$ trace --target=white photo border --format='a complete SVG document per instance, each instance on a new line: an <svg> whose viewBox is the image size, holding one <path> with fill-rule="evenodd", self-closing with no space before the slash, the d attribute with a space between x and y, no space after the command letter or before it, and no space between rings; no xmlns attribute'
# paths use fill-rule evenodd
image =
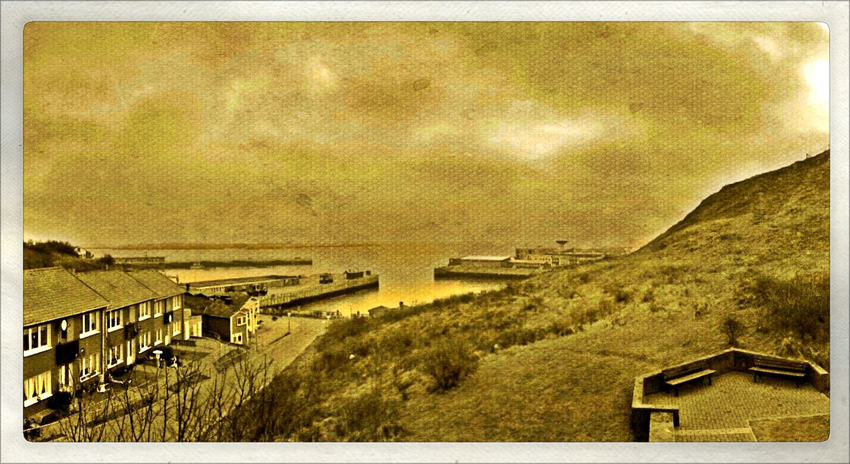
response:
<svg viewBox="0 0 850 464"><path fill-rule="evenodd" d="M846 2L768 2L670 1L640 2L613 1L561 2L261 2L198 1L182 2L94 2L0 2L2 26L1 117L2 180L0 187L2 207L2 277L0 290L2 338L2 403L0 427L0 462L457 462L758 462L847 462L848 458L848 329L848 275L848 75L848 10ZM22 358L19 338L22 315L23 167L22 138L23 27L30 21L130 21L637 21L822 21L830 28L830 101L831 195L831 303L834 310L831 315L831 437L824 443L710 443L682 444L614 443L419 443L380 444L308 443L185 444L181 443L99 444L28 443L21 434L22 412L19 392L22 381Z"/></svg>

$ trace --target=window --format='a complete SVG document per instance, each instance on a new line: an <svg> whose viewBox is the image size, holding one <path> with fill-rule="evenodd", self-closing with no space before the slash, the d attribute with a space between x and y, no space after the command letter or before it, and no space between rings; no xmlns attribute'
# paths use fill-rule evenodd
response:
<svg viewBox="0 0 850 464"><path fill-rule="evenodd" d="M151 333L148 331L140 334L139 339L139 353L140 353L150 348L151 344Z"/></svg>
<svg viewBox="0 0 850 464"><path fill-rule="evenodd" d="M36 403L51 396L52 394L51 373L48 371L30 378L24 381L24 406L28 406Z"/></svg>
<svg viewBox="0 0 850 464"><path fill-rule="evenodd" d="M50 325L48 324L38 326L29 328L23 330L23 340L24 356L27 356L49 350L51 346L50 341Z"/></svg>
<svg viewBox="0 0 850 464"><path fill-rule="evenodd" d="M233 335L233 342L238 344L242 344L242 333L237 333Z"/></svg>
<svg viewBox="0 0 850 464"><path fill-rule="evenodd" d="M150 311L150 302L144 302L139 304L139 320L143 320L150 317L151 316Z"/></svg>
<svg viewBox="0 0 850 464"><path fill-rule="evenodd" d="M165 301L161 300L154 303L154 317L161 317L164 312Z"/></svg>
<svg viewBox="0 0 850 464"><path fill-rule="evenodd" d="M181 305L180 296L175 296L173 297L172 298L172 308L173 310L180 309Z"/></svg>
<svg viewBox="0 0 850 464"><path fill-rule="evenodd" d="M109 356L108 361L108 367L112 367L119 364L123 361L123 348L121 344L113 346L109 349L108 356Z"/></svg>
<svg viewBox="0 0 850 464"><path fill-rule="evenodd" d="M176 336L180 334L181 332L181 325L180 321L173 321L171 325L172 325L172 335Z"/></svg>
<svg viewBox="0 0 850 464"><path fill-rule="evenodd" d="M83 357L81 361L80 381L82 382L91 378L98 374L100 365L100 353L94 353L90 355Z"/></svg>
<svg viewBox="0 0 850 464"><path fill-rule="evenodd" d="M107 314L107 327L108 331L113 331L118 329L123 326L123 311L120 309L116 310L110 311Z"/></svg>
<svg viewBox="0 0 850 464"><path fill-rule="evenodd" d="M163 340L163 330L163 328L156 329L156 339L154 344L157 345L161 344Z"/></svg>
<svg viewBox="0 0 850 464"><path fill-rule="evenodd" d="M73 387L73 363L69 363L69 364L61 366L58 371L59 375L59 380L60 388L64 390L71 390Z"/></svg>
<svg viewBox="0 0 850 464"><path fill-rule="evenodd" d="M246 318L243 316L239 316L241 317L237 317L237 325L240 326L245 325L246 321Z"/></svg>
<svg viewBox="0 0 850 464"><path fill-rule="evenodd" d="M98 311L93 311L82 316L82 327L81 331L80 338L84 338L93 334L98 333Z"/></svg>

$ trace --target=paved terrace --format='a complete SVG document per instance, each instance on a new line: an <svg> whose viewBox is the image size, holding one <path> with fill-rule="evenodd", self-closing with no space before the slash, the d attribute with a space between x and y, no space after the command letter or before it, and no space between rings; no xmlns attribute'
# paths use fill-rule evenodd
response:
<svg viewBox="0 0 850 464"><path fill-rule="evenodd" d="M732 371L714 377L711 385L701 385L697 382L681 387L678 397L662 392L644 395L644 403L662 404L679 406L680 426L672 431L676 442L746 442L758 441L759 434L753 432L752 423L764 419L782 419L786 422L823 415L828 419L830 401L828 397L814 388L809 381L796 388L793 380L766 377L762 377L754 384L752 374ZM806 427L801 421L799 426Z"/></svg>

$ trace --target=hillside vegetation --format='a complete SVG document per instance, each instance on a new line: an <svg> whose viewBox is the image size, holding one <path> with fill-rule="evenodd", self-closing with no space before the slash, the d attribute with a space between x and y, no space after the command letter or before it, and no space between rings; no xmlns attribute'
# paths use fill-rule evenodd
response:
<svg viewBox="0 0 850 464"><path fill-rule="evenodd" d="M49 240L42 242L36 242L31 240L23 243L23 269L31 269L58 266L79 271L86 271L104 269L113 264L113 259L108 255L99 259L80 259L73 245L67 242Z"/></svg>
<svg viewBox="0 0 850 464"><path fill-rule="evenodd" d="M334 322L323 337L272 385L277 411L254 411L252 417L275 417L275 421L242 430L235 440L572 441L630 441L629 408L634 377L643 372L733 346L811 359L829 369L829 152L729 186L708 198L682 221L632 255L573 269L560 270L476 296L466 295L398 311L383 319L357 319Z"/></svg>

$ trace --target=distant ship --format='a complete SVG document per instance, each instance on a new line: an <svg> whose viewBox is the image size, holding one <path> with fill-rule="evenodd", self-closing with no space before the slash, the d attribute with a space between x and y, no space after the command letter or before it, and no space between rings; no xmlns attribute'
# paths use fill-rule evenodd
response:
<svg viewBox="0 0 850 464"><path fill-rule="evenodd" d="M194 262L190 267L190 269L202 269L205 267L199 262Z"/></svg>

